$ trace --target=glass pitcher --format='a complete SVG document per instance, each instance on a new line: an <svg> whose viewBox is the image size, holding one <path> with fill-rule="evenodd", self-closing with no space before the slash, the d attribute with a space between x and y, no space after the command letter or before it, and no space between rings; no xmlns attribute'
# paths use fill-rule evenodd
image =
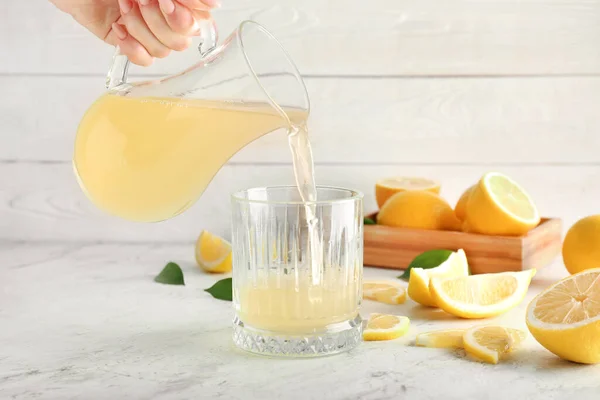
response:
<svg viewBox="0 0 600 400"><path fill-rule="evenodd" d="M249 143L270 132L304 124L309 114L309 100L305 86L295 65L276 38L261 25L253 21L244 21L221 45L216 46L216 31L212 22L204 22L199 62L181 73L160 79L127 84L128 59L117 51L107 79L108 90L87 111L78 127L73 163L76 175L83 190L96 206L109 213L132 221L155 222L176 216L192 205L202 194L220 168L237 152Z"/></svg>

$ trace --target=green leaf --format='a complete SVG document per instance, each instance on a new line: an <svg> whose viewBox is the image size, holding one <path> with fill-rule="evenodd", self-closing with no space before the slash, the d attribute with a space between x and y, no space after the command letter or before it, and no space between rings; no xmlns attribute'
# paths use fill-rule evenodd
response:
<svg viewBox="0 0 600 400"><path fill-rule="evenodd" d="M364 219L364 225L376 225L376 223L373 219L366 217Z"/></svg>
<svg viewBox="0 0 600 400"><path fill-rule="evenodd" d="M217 282L211 287L204 290L211 294L214 298L228 301L232 301L232 278L226 278Z"/></svg>
<svg viewBox="0 0 600 400"><path fill-rule="evenodd" d="M159 283L173 285L185 285L183 273L181 269L177 263L169 262L163 269L154 279L154 281Z"/></svg>
<svg viewBox="0 0 600 400"><path fill-rule="evenodd" d="M413 259L402 275L397 278L401 279L408 280L410 276L410 270L413 268L418 268L429 269L434 268L438 266L448 259L448 257L454 252L450 250L441 249L437 249L424 252Z"/></svg>

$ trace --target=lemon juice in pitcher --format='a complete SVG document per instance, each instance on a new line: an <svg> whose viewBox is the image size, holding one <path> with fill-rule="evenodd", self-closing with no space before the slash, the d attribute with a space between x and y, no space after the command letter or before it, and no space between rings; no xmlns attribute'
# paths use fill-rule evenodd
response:
<svg viewBox="0 0 600 400"><path fill-rule="evenodd" d="M110 93L102 96L87 112L80 124L75 146L74 163L77 174L86 192L98 207L110 213L130 220L147 222L164 220L177 215L193 204L203 192L219 169L242 147L268 132L281 128L284 122L269 104L231 103L193 99L130 97ZM306 110L285 110L291 119L301 124L307 117Z"/></svg>

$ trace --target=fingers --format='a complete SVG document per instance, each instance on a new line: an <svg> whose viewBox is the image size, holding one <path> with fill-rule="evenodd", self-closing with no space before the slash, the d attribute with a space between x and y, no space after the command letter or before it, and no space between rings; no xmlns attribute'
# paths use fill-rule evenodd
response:
<svg viewBox="0 0 600 400"><path fill-rule="evenodd" d="M220 7L220 0L176 0L180 3L190 9L193 9L209 11L209 10Z"/></svg>
<svg viewBox="0 0 600 400"><path fill-rule="evenodd" d="M127 55L130 61L136 64L146 66L152 64L154 57L159 58L167 57L171 50L183 50L190 46L191 42L190 36L200 34L198 20L210 19L210 10L220 5L218 0L118 0L121 16L117 22L112 25L111 30L105 39L106 42L119 46L122 54Z"/></svg>
<svg viewBox="0 0 600 400"><path fill-rule="evenodd" d="M194 14L190 9L173 0L158 0L158 3L168 25L173 31L182 35L189 35L193 34L196 28Z"/></svg>
<svg viewBox="0 0 600 400"><path fill-rule="evenodd" d="M197 21L200 20L207 20L212 18L210 12L201 10L193 10L194 19Z"/></svg>
<svg viewBox="0 0 600 400"><path fill-rule="evenodd" d="M122 15L126 14L130 11L133 6L133 1L131 0L118 0L119 7Z"/></svg>
<svg viewBox="0 0 600 400"><path fill-rule="evenodd" d="M163 58L170 54L170 49L155 36L150 29L141 13L140 8L137 3L133 2L130 10L126 14L122 8L121 24L125 25L128 34L140 43L152 57Z"/></svg>
<svg viewBox="0 0 600 400"><path fill-rule="evenodd" d="M191 39L184 34L179 33L174 29L170 25L164 17L158 2L151 2L150 4L141 6L140 10L144 20L152 34L167 48L179 51L184 50L191 44ZM190 25L193 25L193 18L190 11L186 9L182 11L189 13L189 17L192 21ZM175 14L175 8L183 9L183 6L173 7L171 15Z"/></svg>
<svg viewBox="0 0 600 400"><path fill-rule="evenodd" d="M125 27L116 22L112 24L112 30L107 37L107 42L119 47L121 53L127 56L132 63L143 66L148 66L152 64L153 58L148 52L145 47L140 44L136 39L129 35Z"/></svg>

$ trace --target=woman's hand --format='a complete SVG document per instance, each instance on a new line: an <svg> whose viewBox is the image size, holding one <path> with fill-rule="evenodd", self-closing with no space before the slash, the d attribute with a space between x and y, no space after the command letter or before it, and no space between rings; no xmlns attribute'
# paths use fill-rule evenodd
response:
<svg viewBox="0 0 600 400"><path fill-rule="evenodd" d="M72 15L78 22L107 43L120 47L121 53L127 55L130 61L136 64L146 66L152 64L154 58L164 58L173 50L179 51L191 46L191 37L200 34L198 20L210 18L210 10L219 5L218 0L79 0L50 0L62 10Z"/></svg>

